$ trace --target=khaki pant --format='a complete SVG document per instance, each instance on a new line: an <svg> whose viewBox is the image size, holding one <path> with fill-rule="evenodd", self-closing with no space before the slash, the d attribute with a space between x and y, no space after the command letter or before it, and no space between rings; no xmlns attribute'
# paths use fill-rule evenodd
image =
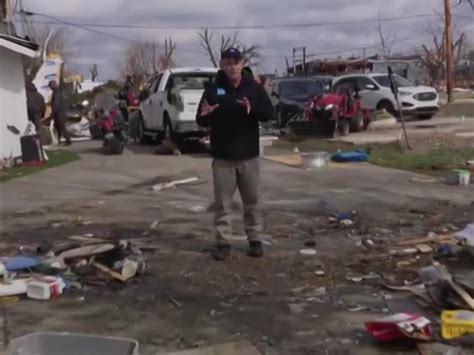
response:
<svg viewBox="0 0 474 355"><path fill-rule="evenodd" d="M216 237L219 242L228 239L232 234L231 215L233 196L238 188L244 207L244 215L245 231L249 241L259 240L259 236L262 230L262 227L259 212L259 195L260 175L259 158L238 161L214 159L212 165L213 171L215 202L215 217L214 224L216 231Z"/></svg>

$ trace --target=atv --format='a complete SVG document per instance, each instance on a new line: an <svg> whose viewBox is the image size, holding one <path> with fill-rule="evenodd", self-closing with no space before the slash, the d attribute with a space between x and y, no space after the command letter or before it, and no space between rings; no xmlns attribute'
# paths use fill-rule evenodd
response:
<svg viewBox="0 0 474 355"><path fill-rule="evenodd" d="M341 88L338 92L326 94L322 96L310 98L303 115L297 120L290 121L290 130L297 135L321 135L330 137L341 136L345 136L352 132L356 132L363 131L367 126L369 122L369 110L362 108L361 100L358 94L358 90L353 91L349 88Z"/></svg>

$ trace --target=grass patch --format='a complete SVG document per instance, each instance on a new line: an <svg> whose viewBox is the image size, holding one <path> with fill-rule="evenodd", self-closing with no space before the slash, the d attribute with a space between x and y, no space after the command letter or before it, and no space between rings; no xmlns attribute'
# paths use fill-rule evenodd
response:
<svg viewBox="0 0 474 355"><path fill-rule="evenodd" d="M57 167L80 159L76 153L65 150L56 150L54 151L48 151L49 162L46 165L38 167L17 167L0 171L0 183L2 183L14 179L55 167Z"/></svg>
<svg viewBox="0 0 474 355"><path fill-rule="evenodd" d="M283 150L292 150L297 147L303 152L318 151L325 151L332 154L340 150L348 151L350 150L363 149L369 152L369 162L375 165L391 168L412 171L432 175L440 175L445 174L447 170L462 167L466 161L474 159L474 148L470 147L454 148L440 147L436 147L424 152L411 151L402 149L399 144L395 143L389 144L365 145L359 146L343 142L336 142L319 139L305 139L294 137L284 137L278 141L274 142L274 147L281 152Z"/></svg>

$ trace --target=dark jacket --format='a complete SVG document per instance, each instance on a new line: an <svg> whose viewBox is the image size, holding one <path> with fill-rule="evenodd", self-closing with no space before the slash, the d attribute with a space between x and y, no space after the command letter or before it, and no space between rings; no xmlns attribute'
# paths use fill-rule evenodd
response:
<svg viewBox="0 0 474 355"><path fill-rule="evenodd" d="M41 118L45 115L46 107L45 102L43 97L37 90L34 84L30 83L26 85L27 108L29 120L34 122L36 118Z"/></svg>
<svg viewBox="0 0 474 355"><path fill-rule="evenodd" d="M211 135L211 153L214 158L234 160L250 159L259 156L259 122L272 120L273 110L272 104L265 90L249 75L244 74L238 87L231 86L223 72L219 71L214 83L208 86L202 96L196 119L198 125L202 127L210 127ZM218 108L211 114L204 116L200 115L200 107L205 99L210 105L219 104ZM250 115L236 100L241 100L245 97L249 100L251 107Z"/></svg>
<svg viewBox="0 0 474 355"><path fill-rule="evenodd" d="M64 113L67 109L67 103L62 89L60 88L56 88L58 89L53 90L52 95L51 107L54 114Z"/></svg>

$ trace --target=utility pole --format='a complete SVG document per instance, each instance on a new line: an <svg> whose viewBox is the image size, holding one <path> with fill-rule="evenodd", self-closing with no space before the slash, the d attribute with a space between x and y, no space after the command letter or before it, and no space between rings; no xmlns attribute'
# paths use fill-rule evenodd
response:
<svg viewBox="0 0 474 355"><path fill-rule="evenodd" d="M364 75L366 72L366 67L365 63L366 55L366 49L364 46L363 51L363 58L364 62L363 71Z"/></svg>
<svg viewBox="0 0 474 355"><path fill-rule="evenodd" d="M306 66L306 47L303 47L303 74L306 74L307 73Z"/></svg>
<svg viewBox="0 0 474 355"><path fill-rule="evenodd" d="M452 96L452 92L454 85L454 74L453 51L453 30L452 23L451 4L451 0L444 0L445 14L445 41L446 75L446 89L448 97L448 102L452 102L453 98Z"/></svg>
<svg viewBox="0 0 474 355"><path fill-rule="evenodd" d="M296 60L295 62L296 58L295 60L296 53L296 49L294 47L293 49L293 53L292 57L293 65L293 76L297 75L296 74Z"/></svg>

